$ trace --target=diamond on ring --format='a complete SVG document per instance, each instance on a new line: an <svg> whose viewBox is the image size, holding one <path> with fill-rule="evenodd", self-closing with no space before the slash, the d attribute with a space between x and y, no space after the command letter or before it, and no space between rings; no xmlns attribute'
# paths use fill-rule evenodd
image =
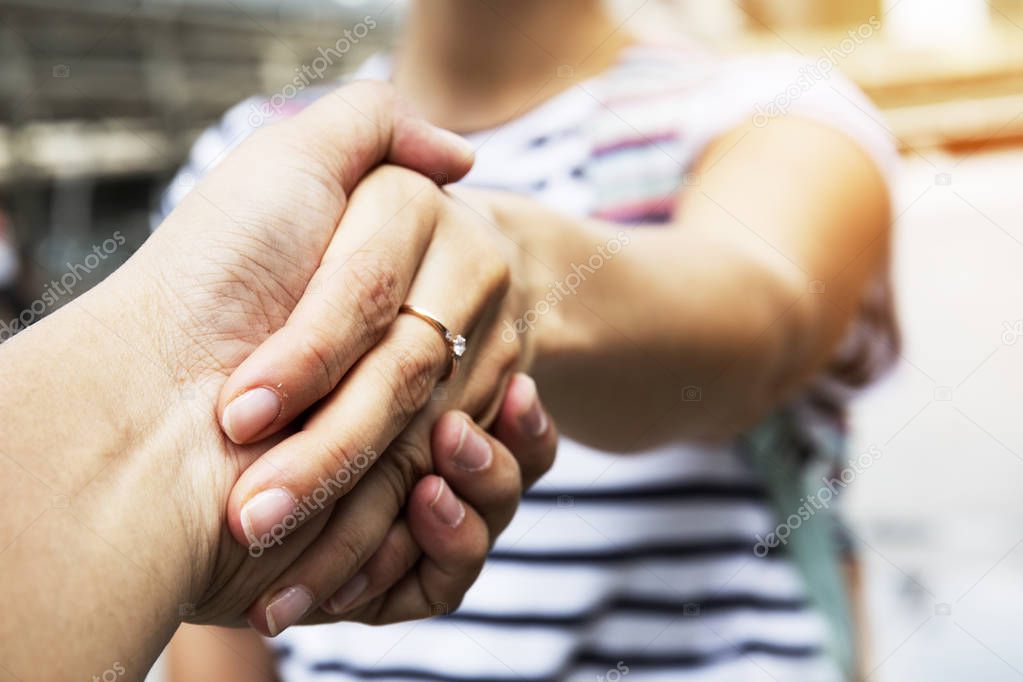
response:
<svg viewBox="0 0 1023 682"><path fill-rule="evenodd" d="M456 373L460 359L464 356L467 349L467 340L463 335L452 332L430 312L417 306L405 304L400 306L399 312L410 314L428 323L440 333L451 353L451 362L445 381L452 378Z"/></svg>
<svg viewBox="0 0 1023 682"><path fill-rule="evenodd" d="M460 358L465 354L467 346L467 341L464 336L457 334L452 334L449 330L444 337L449 344L453 354L456 358Z"/></svg>

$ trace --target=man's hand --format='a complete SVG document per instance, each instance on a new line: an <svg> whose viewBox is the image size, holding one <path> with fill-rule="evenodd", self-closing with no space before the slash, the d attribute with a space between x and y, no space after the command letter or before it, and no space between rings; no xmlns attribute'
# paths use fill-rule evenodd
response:
<svg viewBox="0 0 1023 682"><path fill-rule="evenodd" d="M491 544L511 519L524 490L545 472L553 461L558 434L539 400L532 379L518 374L510 384L490 435L478 427L465 413L447 412L433 428L431 448L434 474L420 479L414 486L401 519L392 525L372 556L352 557L352 541L362 531L360 518L372 513L372 507L342 499L316 543L276 581L249 611L251 623L264 634L275 635L296 621L304 624L349 620L378 624L429 617L455 610L479 573ZM392 501L379 499L381 506Z"/></svg>
<svg viewBox="0 0 1023 682"><path fill-rule="evenodd" d="M140 679L181 620L241 623L242 612L318 535L317 523L301 530L290 542L255 559L228 534L225 521L228 495L237 477L273 443L239 447L223 436L215 417L216 398L227 375L266 337L284 323L320 261L346 207L348 193L366 172L386 159L439 178L458 179L471 165L471 153L449 136L401 113L389 87L362 83L342 89L295 118L254 134L203 181L129 262L99 286L0 347L0 412L0 492L9 500L0 576L7 585L33 583L9 602L0 625L4 669L20 678L62 679L102 672L113 660L125 664L127 679ZM89 637L77 637L88 620ZM53 640L69 644L54 651Z"/></svg>

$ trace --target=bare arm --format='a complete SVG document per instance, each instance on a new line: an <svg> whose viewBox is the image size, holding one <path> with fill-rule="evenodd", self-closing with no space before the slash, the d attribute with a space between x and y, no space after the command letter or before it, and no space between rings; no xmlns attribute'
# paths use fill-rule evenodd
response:
<svg viewBox="0 0 1023 682"><path fill-rule="evenodd" d="M196 479L193 463L178 455L182 447L213 450L216 440L194 433L188 406L176 398L174 383L148 363L125 299L106 296L103 285L0 347L0 493L5 498L0 580L15 588L0 619L0 664L16 679L89 679L113 668L130 680L141 680L179 622L181 606L195 601L193 589L203 578L195 568L207 560L209 527L204 504L182 505L180 492Z"/></svg>
<svg viewBox="0 0 1023 682"><path fill-rule="evenodd" d="M888 199L884 182L874 164L850 138L809 120L780 119L763 129L737 130L714 144L696 170L701 184L682 193L674 225L620 230L601 224L565 219L525 199L498 199L495 211L500 227L531 254L534 301L533 324L518 324L537 346L533 373L565 434L605 449L628 451L678 438L720 439L747 427L788 397L828 361L858 305L865 283L883 262L887 249ZM810 283L823 280L826 294L810 294Z"/></svg>
<svg viewBox="0 0 1023 682"><path fill-rule="evenodd" d="M0 347L0 495L6 501L0 533L0 581L12 587L0 623L0 675L20 679L104 678L108 670L127 680L140 680L182 621L240 625L245 611L313 545L351 549L320 574L307 565L305 574L333 585L324 599L356 574L397 525L397 549L434 557L429 576L412 575L421 591L389 601L391 620L429 612L427 593L454 603L477 575L489 539L487 529L503 529L503 518L488 525L471 505L463 506L462 522L430 536L430 483L436 492L441 478L412 480L407 491L387 486L392 457L359 472L369 484L359 486L363 524L379 529L376 541L364 535L354 545L323 529L331 514L322 514L280 545L240 545L230 535L224 520L231 483L275 441L239 447L226 440L215 420L215 395L229 372L273 327L284 323L331 238L355 181L385 157L399 157L423 171L439 168L459 178L471 161L449 137L399 113L393 95L384 85L349 85L296 117L252 136L205 179L135 255L102 284ZM524 480L505 477L502 497L483 509L511 516ZM491 437L493 470L480 474L492 489L498 461L517 468L513 456ZM380 599L407 574L367 569L371 579L392 578L374 586ZM407 532L399 511L409 498L410 523L424 520L425 533ZM297 586L282 607L295 619L304 594ZM347 96L375 115L352 115ZM449 511L459 506L454 483L445 498ZM473 428L461 414L446 423ZM378 451L386 454L391 438L381 437ZM553 451L554 429L542 451ZM433 538L435 553L421 538Z"/></svg>
<svg viewBox="0 0 1023 682"><path fill-rule="evenodd" d="M176 633L167 650L167 682L276 682L277 678L272 652L258 633L250 629L238 629L184 625Z"/></svg>
<svg viewBox="0 0 1023 682"><path fill-rule="evenodd" d="M361 181L329 252L289 322L245 359L221 391L221 415L227 430L233 399L261 386L281 387L281 403L260 426L259 436L274 432L313 404L311 392L337 390L318 416L251 466L236 484L229 515L239 537L244 506L264 491L283 487L297 498L309 492L339 453L352 451L350 424L366 405L379 414L395 403L391 383L416 400L425 400L451 359L433 327L397 313L406 300L437 312L449 327L470 337L459 375L443 387L472 414L486 415L502 375L516 367L535 374L566 434L606 450L631 451L682 438L723 438L747 426L788 397L827 362L886 250L887 196L882 178L866 155L845 136L808 121L776 120L769 128L734 132L713 147L699 166L703 186L684 195L675 225L626 230L561 216L526 198L460 189L447 193L414 173L383 167ZM420 338L390 333L356 363L349 336L325 290L357 300L355 305ZM354 260L374 275L375 286L359 288L336 276L339 264ZM404 450L409 470L421 467L426 450L416 444ZM590 268L583 282L567 295L561 287L580 266ZM827 295L809 295L811 282L825 281ZM701 401L686 401L686 387L699 391ZM433 349L430 356L410 356L410 349ZM360 388L365 374L374 387ZM517 334L521 322L533 329Z"/></svg>

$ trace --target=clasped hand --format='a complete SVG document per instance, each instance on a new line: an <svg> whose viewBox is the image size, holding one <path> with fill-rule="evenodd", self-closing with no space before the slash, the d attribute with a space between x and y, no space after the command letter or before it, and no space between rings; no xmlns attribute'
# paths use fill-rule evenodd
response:
<svg viewBox="0 0 1023 682"><path fill-rule="evenodd" d="M522 338L501 338L502 323L524 310L531 293L522 283L527 265L518 246L501 235L485 194L444 191L430 176L457 179L469 169L471 153L462 142L396 110L393 94L382 84L359 83L329 95L298 116L253 135L189 194L137 256L166 298L174 329L159 346L177 375L205 392L226 435L197 471L196 488L226 493L212 505L201 505L202 526L227 528L205 546L196 564L207 568L193 621L231 623L243 608L252 627L272 636L293 624L345 619L381 623L424 617L457 608L497 534L509 523L523 491L551 465L557 437L528 377L515 374L529 366L530 348ZM427 308L470 341L457 376L442 382L452 358L448 344L429 323L398 311L405 301Z"/></svg>

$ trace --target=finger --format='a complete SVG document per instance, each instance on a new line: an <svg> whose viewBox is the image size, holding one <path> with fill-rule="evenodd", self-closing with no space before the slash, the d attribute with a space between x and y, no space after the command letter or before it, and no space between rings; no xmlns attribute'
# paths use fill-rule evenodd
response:
<svg viewBox="0 0 1023 682"><path fill-rule="evenodd" d="M257 602L250 610L253 627L273 636L283 630L282 624L334 622L341 618L370 623L380 623L427 617L442 604L447 609L456 607L481 570L489 544L489 537L484 520L454 494L438 476L427 476L417 484L410 497L405 523L399 522L392 526L374 554L354 576L347 572L351 562L343 562L344 572L338 571L330 550L315 559L305 556L281 583L288 584L298 577L305 578L305 585L284 587ZM325 596L316 591L330 584L326 576L350 578ZM303 590L299 608L292 608L289 601L296 590ZM323 536L325 542L333 528L327 527ZM281 598L287 608L281 609ZM420 545L425 555L420 558Z"/></svg>
<svg viewBox="0 0 1023 682"><path fill-rule="evenodd" d="M406 574L413 570L422 555L422 551L413 536L404 518L399 518L390 529L377 551L366 563L357 574L340 587L322 606L323 611L336 619L342 618L350 611L356 610L384 594L403 579Z"/></svg>
<svg viewBox="0 0 1023 682"><path fill-rule="evenodd" d="M468 140L448 130L434 126L413 111L404 100L398 97L396 124L386 161L421 173L440 185L457 182L471 170L475 157L475 149Z"/></svg>
<svg viewBox="0 0 1023 682"><path fill-rule="evenodd" d="M326 398L301 430L269 450L242 473L231 492L228 505L228 525L239 543L262 543L267 536L274 539L288 535L339 498L348 494L385 453L392 485L391 496L405 496L415 481L429 470L428 431L407 434L399 443L391 444L429 401L432 389L446 370L449 352L434 330L404 314L393 324L379 344L370 350L335 392Z"/></svg>
<svg viewBox="0 0 1023 682"><path fill-rule="evenodd" d="M325 487L323 482L343 476L347 479L328 486L331 499L345 493L365 471L359 467L353 471L349 461L354 454L368 450L373 453L383 452L430 399L432 390L449 371L452 350L433 326L411 315L400 315L385 332L384 338L365 353L334 392L323 401L301 431L265 454L242 474L232 491L228 513L230 528L240 542L259 537L277 525L289 506L288 500L297 501ZM476 256L476 250L487 248L464 239L455 250L450 239L431 242L409 291L409 300L437 313L450 329L470 334L479 319L488 312L507 287L507 270L503 263ZM406 476L395 484L396 489L405 485L404 492L430 468L427 430L423 445L409 445L403 454ZM474 350L471 342L464 362L471 364L481 351ZM287 352L268 365L287 368ZM294 376L294 382L312 382L309 376ZM486 377L475 376L485 383Z"/></svg>
<svg viewBox="0 0 1023 682"><path fill-rule="evenodd" d="M273 637L299 621L350 580L372 555L377 552L395 518L399 515L402 504L392 493L383 468L378 468L368 474L356 489L338 503L315 541L284 571L274 581L250 607L248 613L250 625L265 635Z"/></svg>
<svg viewBox="0 0 1023 682"><path fill-rule="evenodd" d="M481 429L464 413L452 411L442 416L433 429L432 442L434 470L447 482L453 492L481 517L486 525L489 544L508 525L517 508L522 490L521 474L515 457L499 442ZM391 529L380 547L359 573L337 591L322 607L329 615L338 616L360 607L384 593L414 567L426 547L438 561L445 561L447 532L442 526L440 535L431 534L439 528L426 517L415 524L421 535L414 538L408 525L399 521ZM428 513L425 509L411 505L405 514Z"/></svg>
<svg viewBox="0 0 1023 682"><path fill-rule="evenodd" d="M469 238L467 229L456 232L444 218L447 202L423 176L393 167L384 167L374 172L360 185L323 260L286 324L256 349L229 378L221 392L218 408L223 431L235 442L253 442L275 432L330 392L367 348L374 346L394 319L405 300L444 316L443 321L453 332L466 334L486 311L484 303L501 298L509 287L508 267L485 237Z"/></svg>
<svg viewBox="0 0 1023 682"><path fill-rule="evenodd" d="M491 538L495 538L512 520L522 494L522 478L518 462L511 452L495 438L484 431L465 414L460 412L448 412L437 421L432 434L432 447L434 471L446 480L457 495L475 509L486 522Z"/></svg>
<svg viewBox="0 0 1023 682"><path fill-rule="evenodd" d="M449 613L458 608L465 594L478 577L484 563L490 542L485 522L472 507L459 498L440 476L427 476L417 485L409 501L406 517L412 538L422 549L423 555L416 567L383 595L346 614L351 619L373 624L383 624L424 618Z"/></svg>
<svg viewBox="0 0 1023 682"><path fill-rule="evenodd" d="M540 401L535 382L531 377L520 373L513 378L505 394L505 399L492 430L496 438L514 454L521 469L524 489L529 489L553 464L558 444L558 435L556 427Z"/></svg>
<svg viewBox="0 0 1023 682"><path fill-rule="evenodd" d="M380 81L360 80L342 87L319 99L297 115L272 128L290 143L301 142L301 149L321 154L323 163L333 174L346 194L350 193L368 171L386 159L392 163L406 167L444 183L457 181L467 173L473 162L473 147L468 141L450 132L434 126L412 112L400 99L391 85Z"/></svg>
<svg viewBox="0 0 1023 682"><path fill-rule="evenodd" d="M257 441L279 430L333 389L358 358L378 342L397 315L432 237L432 213L429 207L429 181L413 173L395 168L382 168L372 173L352 195L352 200L320 264L285 325L270 336L233 372L221 390L217 410L223 430L236 444Z"/></svg>
<svg viewBox="0 0 1023 682"><path fill-rule="evenodd" d="M269 126L244 140L235 152L224 158L175 212L187 213L189 218L178 222L173 230L179 239L192 243L210 230L210 222L201 218L213 208L222 221L244 230L256 245L272 249L281 238L304 244L303 253L322 255L344 213L353 190L371 169L387 159L441 183L459 180L471 167L473 154L471 144L408 113L391 86L381 82L358 81L325 95L295 116ZM302 193L305 205L300 202L268 221L266 211L273 208L275 192L282 188ZM270 203L253 213L253 195L265 196ZM238 192L239 177L247 178L249 192ZM300 263L295 268L309 267L310 263ZM302 291L289 292L297 299Z"/></svg>

